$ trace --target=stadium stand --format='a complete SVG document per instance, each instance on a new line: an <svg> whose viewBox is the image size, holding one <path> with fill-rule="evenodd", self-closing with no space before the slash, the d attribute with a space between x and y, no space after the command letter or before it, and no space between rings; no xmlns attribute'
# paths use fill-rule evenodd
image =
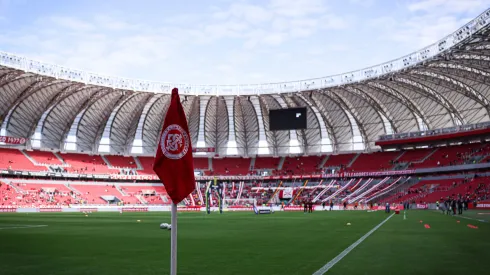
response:
<svg viewBox="0 0 490 275"><path fill-rule="evenodd" d="M277 170L281 159L279 158L265 157L255 158L255 163L253 167L254 170L268 169L269 170Z"/></svg>
<svg viewBox="0 0 490 275"><path fill-rule="evenodd" d="M321 173L323 171L319 167L324 156L309 156L307 157L286 157L283 164L281 169L287 173L293 175L308 175Z"/></svg>
<svg viewBox="0 0 490 275"><path fill-rule="evenodd" d="M358 155L356 154L339 154L337 155L329 155L327 159L327 160L323 166L326 167L345 167L350 164L353 159Z"/></svg>
<svg viewBox="0 0 490 275"><path fill-rule="evenodd" d="M106 174L117 173L117 169L111 170L104 161L101 156L96 155L92 155L65 153L61 153L60 155L64 161L66 163L70 166L65 169L69 172L72 172L80 174Z"/></svg>
<svg viewBox="0 0 490 275"><path fill-rule="evenodd" d="M104 155L105 158L113 168L123 168L138 169L137 165L135 161L132 157L117 156L111 155Z"/></svg>
<svg viewBox="0 0 490 275"><path fill-rule="evenodd" d="M25 156L30 156L35 162L35 164L42 165L55 165L60 166L64 164L57 157L54 153L46 151L28 151L24 153L27 155Z"/></svg>
<svg viewBox="0 0 490 275"><path fill-rule="evenodd" d="M44 167L35 166L20 150L14 149L0 148L0 167L6 170L33 171L42 171L47 169Z"/></svg>
<svg viewBox="0 0 490 275"><path fill-rule="evenodd" d="M377 152L369 154L360 154L357 158L351 165L348 169L350 171L376 171L391 170L393 165L393 161L400 155L400 152Z"/></svg>
<svg viewBox="0 0 490 275"><path fill-rule="evenodd" d="M245 175L249 174L250 170L250 163L251 159L247 158L226 158L222 159L214 158L212 162L213 167L212 174L223 175ZM201 163L201 167L203 166Z"/></svg>

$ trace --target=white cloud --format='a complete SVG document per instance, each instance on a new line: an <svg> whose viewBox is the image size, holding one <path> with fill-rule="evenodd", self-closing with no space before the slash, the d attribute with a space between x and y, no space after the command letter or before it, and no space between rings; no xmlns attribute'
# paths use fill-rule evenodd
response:
<svg viewBox="0 0 490 275"><path fill-rule="evenodd" d="M84 32L93 31L96 27L92 24L87 22L76 18L64 16L52 16L54 17L50 17L42 19L41 19L39 23L42 24L53 24L61 28L64 28L69 29L73 31L77 31Z"/></svg>
<svg viewBox="0 0 490 275"><path fill-rule="evenodd" d="M303 17L308 16L314 14L319 14L323 13L328 10L325 1L319 0L272 0L269 5L272 10L277 14L286 16L291 17Z"/></svg>
<svg viewBox="0 0 490 275"><path fill-rule="evenodd" d="M198 2L203 5L190 9L180 2L172 6L146 8L142 6L114 11L112 7L119 7L117 0L112 0L111 10L101 8L96 12L83 10L67 13L51 7L29 19L18 20L15 13L4 15L6 23L0 24L0 44L3 50L19 53L43 61L110 75L183 83L255 83L302 79L340 73L360 68L401 56L437 40L448 34L482 11L488 4L488 0L428 0L404 2L368 0L331 1L323 0L214 1L211 7L207 1ZM25 7L16 3L21 13Z"/></svg>

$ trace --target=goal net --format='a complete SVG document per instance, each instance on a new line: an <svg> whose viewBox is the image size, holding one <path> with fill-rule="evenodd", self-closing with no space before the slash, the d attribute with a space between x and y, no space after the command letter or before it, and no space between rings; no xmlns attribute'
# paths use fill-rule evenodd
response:
<svg viewBox="0 0 490 275"><path fill-rule="evenodd" d="M223 202L223 206L225 209L232 208L253 208L256 204L256 200L252 198L249 198L245 199L224 199Z"/></svg>

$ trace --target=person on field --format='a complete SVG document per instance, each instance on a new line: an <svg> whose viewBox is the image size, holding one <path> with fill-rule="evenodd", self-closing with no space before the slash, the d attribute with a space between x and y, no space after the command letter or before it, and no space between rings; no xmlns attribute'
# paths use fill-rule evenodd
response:
<svg viewBox="0 0 490 275"><path fill-rule="evenodd" d="M442 202L443 202L440 206L439 210L441 210L442 214L445 214L446 210L446 204L443 200Z"/></svg>
<svg viewBox="0 0 490 275"><path fill-rule="evenodd" d="M326 209L325 208L326 203L324 202L322 202L322 210Z"/></svg>
<svg viewBox="0 0 490 275"><path fill-rule="evenodd" d="M343 206L344 208L342 209L346 210L347 208L347 202L345 201L343 202Z"/></svg>
<svg viewBox="0 0 490 275"><path fill-rule="evenodd" d="M313 203L311 200L308 205L309 211L307 212L312 213L313 211Z"/></svg>
<svg viewBox="0 0 490 275"><path fill-rule="evenodd" d="M451 210L451 202L449 196L445 201L446 216L447 215L449 215Z"/></svg>
<svg viewBox="0 0 490 275"><path fill-rule="evenodd" d="M459 198L457 202L458 212L459 215L462 215L463 213L463 199L461 198Z"/></svg>
<svg viewBox="0 0 490 275"><path fill-rule="evenodd" d="M452 213L454 215L456 215L456 208L457 206L456 199L453 199L451 203Z"/></svg>
<svg viewBox="0 0 490 275"><path fill-rule="evenodd" d="M304 213L307 213L308 207L308 203L305 199L303 202L304 209Z"/></svg>
<svg viewBox="0 0 490 275"><path fill-rule="evenodd" d="M330 211L334 210L333 209L334 204L333 201L330 201Z"/></svg>

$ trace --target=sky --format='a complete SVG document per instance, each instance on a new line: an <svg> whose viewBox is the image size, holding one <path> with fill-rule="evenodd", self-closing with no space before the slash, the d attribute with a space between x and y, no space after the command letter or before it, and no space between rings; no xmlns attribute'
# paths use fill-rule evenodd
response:
<svg viewBox="0 0 490 275"><path fill-rule="evenodd" d="M0 51L18 54L36 60L107 75L176 83L199 84L250 84L289 81L321 77L342 73L381 63L404 55L435 42L454 31L490 7L490 0L184 0L174 1L160 0L81 0L77 1L59 0L0 0Z"/></svg>

